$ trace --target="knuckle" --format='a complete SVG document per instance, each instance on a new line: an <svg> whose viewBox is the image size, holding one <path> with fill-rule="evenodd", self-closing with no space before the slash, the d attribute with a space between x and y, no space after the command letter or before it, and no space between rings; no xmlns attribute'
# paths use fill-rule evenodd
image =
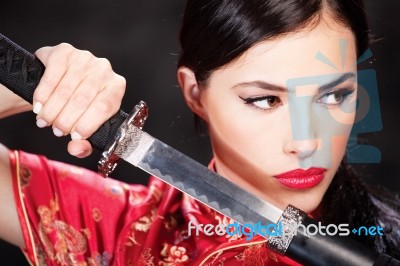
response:
<svg viewBox="0 0 400 266"><path fill-rule="evenodd" d="M71 44L63 42L63 43L58 44L56 47L56 49L62 50L65 51L72 51L74 48Z"/></svg>
<svg viewBox="0 0 400 266"><path fill-rule="evenodd" d="M81 60L87 62L91 61L94 57L94 55L90 52L86 50L76 50L76 55L80 61Z"/></svg>
<svg viewBox="0 0 400 266"><path fill-rule="evenodd" d="M119 75L116 75L114 79L113 88L115 97L120 98L122 98L125 92L126 88L126 79L123 77Z"/></svg>
<svg viewBox="0 0 400 266"><path fill-rule="evenodd" d="M61 63L64 65L66 61L66 60L70 55L74 49L75 48L71 45L67 43L61 43L53 47L49 53L47 60L48 62L46 63L51 63L54 65L56 62L56 66L57 65Z"/></svg>
<svg viewBox="0 0 400 266"><path fill-rule="evenodd" d="M97 62L96 63L102 68L107 71L113 70L112 69L111 63L108 59L104 58L97 58Z"/></svg>
<svg viewBox="0 0 400 266"><path fill-rule="evenodd" d="M73 89L73 88L66 84L62 86L61 86L56 89L56 94L58 98L64 101L68 101L71 96Z"/></svg>
<svg viewBox="0 0 400 266"><path fill-rule="evenodd" d="M79 108L84 108L90 105L92 99L91 98L89 94L85 93L78 93L80 94L73 95L72 100L71 98L73 105Z"/></svg>
<svg viewBox="0 0 400 266"><path fill-rule="evenodd" d="M105 99L105 98L98 101L97 100L96 107L98 112L104 115L107 115L112 114L116 107L115 106L114 102L108 99Z"/></svg>
<svg viewBox="0 0 400 266"><path fill-rule="evenodd" d="M124 92L126 87L126 83L127 83L125 78L123 76L116 74L116 77L115 77L117 84L118 88L123 90Z"/></svg>
<svg viewBox="0 0 400 266"><path fill-rule="evenodd" d="M93 55L90 51L86 50L79 50L79 51L82 56L92 57Z"/></svg>
<svg viewBox="0 0 400 266"><path fill-rule="evenodd" d="M61 43L56 46L55 46L53 51L50 56L59 56L61 57L66 56L71 54L75 48L70 44L66 43Z"/></svg>

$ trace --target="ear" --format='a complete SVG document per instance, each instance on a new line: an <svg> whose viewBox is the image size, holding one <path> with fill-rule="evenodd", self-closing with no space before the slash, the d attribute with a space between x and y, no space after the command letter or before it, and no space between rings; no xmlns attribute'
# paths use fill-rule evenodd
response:
<svg viewBox="0 0 400 266"><path fill-rule="evenodd" d="M201 96L202 92L196 79L194 72L190 69L186 67L179 67L177 74L177 78L185 100L187 105L192 111L203 119L207 121L206 119L206 112L201 100Z"/></svg>

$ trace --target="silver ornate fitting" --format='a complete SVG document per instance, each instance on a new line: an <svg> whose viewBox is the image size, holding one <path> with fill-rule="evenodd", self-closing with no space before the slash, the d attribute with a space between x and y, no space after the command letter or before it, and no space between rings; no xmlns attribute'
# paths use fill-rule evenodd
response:
<svg viewBox="0 0 400 266"><path fill-rule="evenodd" d="M126 136L134 129L142 129L146 120L148 116L148 107L144 101L140 101L133 109L131 113L121 125L118 129L116 135L115 133L114 141L110 143L102 154L102 156L98 163L98 169L99 173L106 177L113 172L119 162L120 158L116 153L117 148L123 141Z"/></svg>
<svg viewBox="0 0 400 266"><path fill-rule="evenodd" d="M292 240L294 236L294 228L301 223L307 215L306 213L299 209L289 204L288 207L284 211L281 216L278 222L282 222L282 236L270 237L267 240L267 244L268 248L280 254L284 255Z"/></svg>

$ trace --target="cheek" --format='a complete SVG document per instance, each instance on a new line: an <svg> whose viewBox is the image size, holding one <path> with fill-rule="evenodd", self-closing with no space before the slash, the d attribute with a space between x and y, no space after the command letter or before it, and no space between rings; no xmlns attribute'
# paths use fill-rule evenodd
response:
<svg viewBox="0 0 400 266"><path fill-rule="evenodd" d="M347 113L340 110L331 110L327 112L326 116L319 117L318 124L319 137L322 143L316 157L320 164L328 167L332 167L335 169L340 163L345 153L349 136L354 122L355 113Z"/></svg>
<svg viewBox="0 0 400 266"><path fill-rule="evenodd" d="M240 106L234 106L224 105L223 107L219 106L214 107L209 109L209 117L210 123L209 125L211 137L213 140L213 142L220 142L218 143L213 143L219 146L222 144L226 145L235 150L243 152L243 148L248 148L252 146L250 140L253 139L257 131L253 121L247 117L242 111Z"/></svg>
<svg viewBox="0 0 400 266"><path fill-rule="evenodd" d="M282 139L286 131L290 131L290 122L286 123L282 121L283 112L276 112L272 115L256 110L240 102L239 104L225 105L223 107L215 106L208 108L213 113L209 117L209 125L210 135L214 150L221 159L233 161L241 167L245 164L255 168L259 168L272 169L271 165L276 164L281 155L282 149Z"/></svg>
<svg viewBox="0 0 400 266"><path fill-rule="evenodd" d="M333 145L332 154L335 167L336 165L337 167L340 163L343 157L347 146L348 136L336 136L332 138L332 147Z"/></svg>

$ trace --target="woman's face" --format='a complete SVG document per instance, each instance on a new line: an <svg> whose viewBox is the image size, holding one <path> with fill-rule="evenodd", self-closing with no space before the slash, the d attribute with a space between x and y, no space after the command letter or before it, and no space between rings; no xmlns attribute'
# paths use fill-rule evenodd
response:
<svg viewBox="0 0 400 266"><path fill-rule="evenodd" d="M220 174L255 194L283 209L290 204L309 212L316 209L333 178L343 157L355 115L357 82L355 38L349 29L325 18L317 27L288 35L278 39L262 42L250 49L234 62L212 73L206 88L200 90L199 105L202 111L196 110L208 124L215 158L215 167Z"/></svg>

